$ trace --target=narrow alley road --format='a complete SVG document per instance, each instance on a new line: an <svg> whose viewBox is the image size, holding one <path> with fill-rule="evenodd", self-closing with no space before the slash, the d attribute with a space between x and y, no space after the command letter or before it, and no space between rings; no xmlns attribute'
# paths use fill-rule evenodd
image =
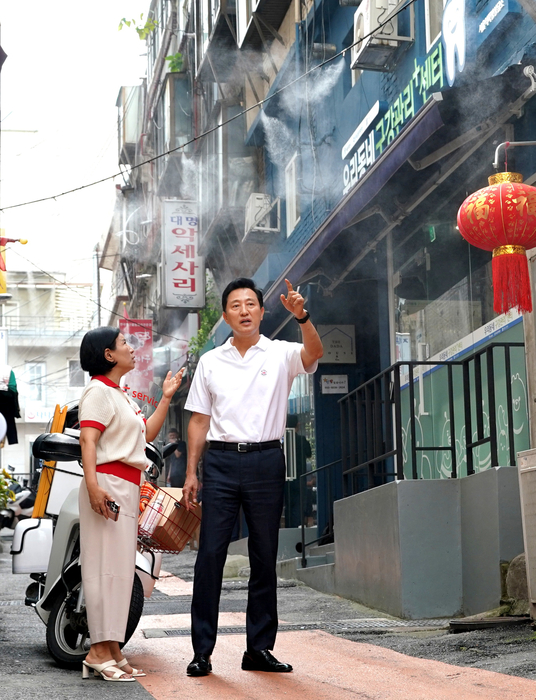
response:
<svg viewBox="0 0 536 700"><path fill-rule="evenodd" d="M185 671L192 654L189 632L189 610L195 554L188 552L165 561L166 568L176 572L163 575L152 598L147 604L138 629L126 648L128 659L148 673L135 684L106 687L97 679L82 680L80 673L58 669L47 652L44 627L33 611L22 604L27 578L12 575L8 543L4 542L4 553L0 555L0 679L1 697L11 700L28 700L46 697L50 700L101 700L103 693L113 693L132 700L270 700L278 699L341 700L360 698L374 700L536 700L536 680L405 655L375 644L352 641L317 628L305 620L336 621L357 624L388 622L386 617L345 600L321 594L305 587L283 582L281 591L281 629L274 652L277 657L294 665L293 674L275 674L244 672L240 668L244 639L246 582L226 581L221 603L220 633L213 657L213 674L203 678L187 678Z"/></svg>

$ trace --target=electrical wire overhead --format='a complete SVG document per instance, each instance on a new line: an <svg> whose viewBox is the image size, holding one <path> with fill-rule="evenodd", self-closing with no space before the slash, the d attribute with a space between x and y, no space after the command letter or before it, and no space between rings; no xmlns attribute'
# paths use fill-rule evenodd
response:
<svg viewBox="0 0 536 700"><path fill-rule="evenodd" d="M381 23L372 31L360 38L360 39L333 56L307 70L297 77L287 83L270 95L238 113L223 122L195 137L183 144L158 155L151 157L136 165L130 166L130 172L179 151L183 151L184 148L198 141L255 109L260 108L266 103L317 70L343 56L354 47L361 43L391 21L395 17L418 0L409 0L403 6L386 21ZM84 185L53 195L0 208L0 212L6 211L47 201L51 201L73 193L78 192L125 175L125 171L120 170L114 174Z"/></svg>

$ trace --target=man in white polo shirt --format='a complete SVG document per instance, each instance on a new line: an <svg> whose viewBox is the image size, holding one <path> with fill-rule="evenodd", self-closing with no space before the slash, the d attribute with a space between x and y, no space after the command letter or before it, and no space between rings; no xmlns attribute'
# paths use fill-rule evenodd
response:
<svg viewBox="0 0 536 700"><path fill-rule="evenodd" d="M222 346L202 355L184 408L192 412L188 430L188 466L183 492L187 501L196 502L199 485L196 475L197 466L208 439L209 447L205 455L203 470L203 512L199 550L196 562L192 603L192 638L194 657L186 670L189 676L204 676L211 672L211 655L216 641L219 603L223 571L228 547L239 510L243 508L249 533L248 544L251 570L246 619L247 648L242 660L242 669L277 672L292 672L292 666L278 661L271 653L277 632L277 581L275 568L285 480L285 465L281 439L285 431L288 398L293 380L299 373L313 373L323 352L322 343L304 307L304 300L287 279L287 296L281 295L281 302L301 326L303 344L269 340L258 331L264 312L262 292L248 278L239 278L228 284L222 295L223 318L233 331L233 336Z"/></svg>

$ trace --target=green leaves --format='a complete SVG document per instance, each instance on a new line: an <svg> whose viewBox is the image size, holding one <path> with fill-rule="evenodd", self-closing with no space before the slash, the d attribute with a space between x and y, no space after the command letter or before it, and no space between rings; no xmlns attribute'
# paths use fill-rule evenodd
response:
<svg viewBox="0 0 536 700"><path fill-rule="evenodd" d="M184 60L182 54L179 52L175 53L175 54L165 57L165 60L169 62L169 72L179 72L183 70Z"/></svg>
<svg viewBox="0 0 536 700"><path fill-rule="evenodd" d="M189 343L189 351L198 356L199 356L203 348L206 344L209 338L211 332L214 326L221 316L221 308L220 301L212 285L211 281L208 281L206 291L206 300L205 307L199 313L200 326L197 335L192 338Z"/></svg>
<svg viewBox="0 0 536 700"><path fill-rule="evenodd" d="M122 18L117 29L120 30L125 26L130 28L132 26L138 34L140 40L145 40L159 25L158 21L152 18L148 18L143 22L144 15L143 12L140 16L140 24L135 19L129 20Z"/></svg>
<svg viewBox="0 0 536 700"><path fill-rule="evenodd" d="M11 480L11 476L5 469L0 472L0 508L5 508L9 501L15 501L15 495L13 491L9 488L9 484Z"/></svg>

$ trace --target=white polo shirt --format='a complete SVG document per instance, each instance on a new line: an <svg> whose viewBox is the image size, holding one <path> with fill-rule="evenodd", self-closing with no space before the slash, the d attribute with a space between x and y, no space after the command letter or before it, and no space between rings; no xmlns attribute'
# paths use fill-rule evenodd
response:
<svg viewBox="0 0 536 700"><path fill-rule="evenodd" d="M281 439L285 431L287 412L287 401L293 381L299 373L313 373L318 366L317 362L305 370L301 358L302 344L269 339L261 335L256 345L249 348L243 358L229 339L223 346L214 349L202 356L197 367L185 406L187 410L211 416L207 440L231 442L261 442Z"/></svg>

